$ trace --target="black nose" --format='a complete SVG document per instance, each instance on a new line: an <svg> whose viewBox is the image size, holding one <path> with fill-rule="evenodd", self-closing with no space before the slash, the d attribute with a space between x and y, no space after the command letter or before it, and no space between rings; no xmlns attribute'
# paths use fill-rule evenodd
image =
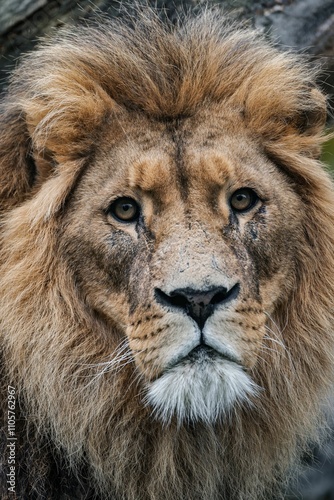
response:
<svg viewBox="0 0 334 500"><path fill-rule="evenodd" d="M237 297L240 290L240 286L238 282L232 288L228 289L224 287L216 287L205 290L198 290L190 288L182 288L174 290L167 294L160 289L156 288L155 291L156 300L160 303L171 308L183 309L188 315L196 321L201 329L202 329L207 319L213 312L215 308L219 305L225 304Z"/></svg>

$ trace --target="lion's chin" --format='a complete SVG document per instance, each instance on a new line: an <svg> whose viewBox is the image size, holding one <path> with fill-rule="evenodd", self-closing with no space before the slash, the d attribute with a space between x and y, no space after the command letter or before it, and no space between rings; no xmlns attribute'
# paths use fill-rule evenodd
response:
<svg viewBox="0 0 334 500"><path fill-rule="evenodd" d="M250 404L250 397L258 393L258 387L240 365L233 361L225 358L212 350L200 350L196 349L171 368L167 369L160 377L147 385L147 391L144 403L152 407L152 412L154 416L167 426L174 416L179 424L200 421L210 424L228 417L232 408L239 404Z"/></svg>

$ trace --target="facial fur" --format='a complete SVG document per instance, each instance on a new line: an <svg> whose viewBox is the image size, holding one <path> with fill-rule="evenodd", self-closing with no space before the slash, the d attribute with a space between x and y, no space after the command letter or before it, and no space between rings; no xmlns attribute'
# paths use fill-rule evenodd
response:
<svg viewBox="0 0 334 500"><path fill-rule="evenodd" d="M0 169L2 209L0 275L0 328L5 383L16 387L23 421L19 455L22 495L62 490L52 479L52 465L64 461L78 486L77 499L89 493L102 498L156 500L205 498L209 500L226 499L267 498L315 433L320 420L320 407L332 379L333 357L333 190L331 181L318 161L326 102L314 83L314 72L292 55L283 55L247 30L231 28L215 12L184 20L181 26L163 25L154 13L146 12L133 21L135 30L118 21L65 32L21 63L2 106L0 150L4 153ZM46 464L37 482L25 473L27 456Z"/></svg>
<svg viewBox="0 0 334 500"><path fill-rule="evenodd" d="M147 391L146 401L165 419L169 420L176 414L179 421L203 418L211 423L225 414L238 401L249 400L249 396L256 391L256 383L247 371L253 368L263 353L263 337L271 337L265 325L276 303L290 292L294 248L286 242L300 239L300 229L294 217L281 210L284 205L293 213L301 209L300 201L276 167L253 145L239 117L232 111L217 119L213 128L209 117L218 112L214 108L189 118L158 126L143 117L119 116L117 126L127 131L126 137L117 139L117 153L111 134L107 133L92 166L88 167L70 203L63 236L64 254L69 254L71 263L74 254L76 275L91 307L107 318L122 317L125 334L138 372ZM194 319L182 289L212 295L209 315L202 324ZM131 222L118 221L108 210L114 200L125 196L137 201L140 208L138 220ZM231 209L229 200L233 193L244 186L256 189L259 199L249 212L238 214ZM143 147L137 137L139 124L144 125L148 136ZM219 298L219 292L235 288L236 293L231 299ZM200 346L209 350L189 361L189 355ZM159 388L167 381L174 398L166 398L166 391ZM115 305L109 298L110 293L118 293L122 289ZM238 124L238 140L234 139L236 131L230 121L234 118ZM89 276L101 274L100 280L92 281ZM77 244L83 250L75 258ZM187 377L198 381L190 386ZM231 373L232 380L228 383L226 373ZM124 148L130 145L131 151L125 154ZM208 142L214 128L215 138ZM215 395L211 402L211 388Z"/></svg>

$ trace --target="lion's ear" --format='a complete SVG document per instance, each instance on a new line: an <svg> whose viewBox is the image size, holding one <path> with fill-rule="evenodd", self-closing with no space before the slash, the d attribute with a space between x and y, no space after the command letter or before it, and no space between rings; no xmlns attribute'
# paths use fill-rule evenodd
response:
<svg viewBox="0 0 334 500"><path fill-rule="evenodd" d="M4 101L0 110L0 213L12 208L23 202L30 194L32 190L43 184L54 172L57 166L53 153L46 148L36 147L33 136L27 122L27 118L21 108L12 106L12 103Z"/></svg>
<svg viewBox="0 0 334 500"><path fill-rule="evenodd" d="M35 165L31 155L31 140L28 133L24 117L19 109L11 109L11 106L4 103L0 112L0 211L3 211L23 201L33 184L35 176Z"/></svg>
<svg viewBox="0 0 334 500"><path fill-rule="evenodd" d="M37 181L39 184L43 183L46 179L50 177L55 169L57 164L53 157L52 153L46 150L39 152L31 150L31 161L33 165L34 169L34 180L36 185Z"/></svg>
<svg viewBox="0 0 334 500"><path fill-rule="evenodd" d="M267 115L267 120L257 121L258 130L262 130L266 143L266 149L271 151L275 150L275 156L286 157L297 154L309 158L316 159L320 158L322 145L325 139L324 129L327 115L327 107L326 98L322 92L314 87L308 89L304 84L300 89L296 89L291 95L290 99L286 98L287 102L277 99L278 105L272 109L271 114L269 108L266 109ZM275 103L274 95L272 99Z"/></svg>
<svg viewBox="0 0 334 500"><path fill-rule="evenodd" d="M300 133L308 135L315 135L321 132L325 126L327 114L326 99L324 95L316 88L312 88L305 96L302 104L302 108L295 117L293 124L298 130Z"/></svg>
<svg viewBox="0 0 334 500"><path fill-rule="evenodd" d="M108 126L110 115L116 112L117 105L100 86L86 80L85 85L81 85L73 78L69 80L58 81L54 77L53 86L46 86L35 95L29 94L29 90L23 95L8 95L8 101L3 102L0 112L0 202L2 210L14 206L24 200L33 187L40 185L54 173L61 174L62 165L75 162L80 163L92 153L94 147L98 142L103 125Z"/></svg>
<svg viewBox="0 0 334 500"><path fill-rule="evenodd" d="M48 77L45 81L41 78L38 82L34 82L28 90L27 95L21 100L29 134L31 138L36 166L44 170L47 164L59 164L89 156L98 142L101 129L108 124L110 115L120 110L115 102L105 90L92 78L84 77L74 69L69 75L61 73L53 75L52 84Z"/></svg>

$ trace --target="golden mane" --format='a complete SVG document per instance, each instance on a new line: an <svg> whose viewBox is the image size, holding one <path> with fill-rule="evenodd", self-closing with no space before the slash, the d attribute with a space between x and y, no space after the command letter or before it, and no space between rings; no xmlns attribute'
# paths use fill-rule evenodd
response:
<svg viewBox="0 0 334 500"><path fill-rule="evenodd" d="M161 22L154 12L137 13L130 23L104 20L95 26L68 28L22 61L13 76L9 90L0 107L0 191L1 209L0 278L0 329L5 385L15 385L22 414L26 419L19 436L18 497L25 498L25 487L40 495L56 491L55 468L70 465L72 473L59 472L65 484L77 484L76 498L84 498L92 483L104 498L139 500L198 499L205 495L209 500L267 498L286 473L286 469L316 435L321 415L320 406L332 381L333 360L334 232L334 201L332 181L317 159L324 137L325 99L315 85L316 72L297 55L281 53L253 32L230 24L216 11L207 11L174 24ZM284 173L303 203L299 244L295 249L295 270L292 293L277 308L269 324L284 336L286 350L276 350L257 364L254 376L264 392L256 407L237 410L230 424L169 426L165 428L152 420L148 408L139 408L130 366L125 366L115 378L112 373L96 377L96 363L104 361L110 353L106 328L87 308L62 257L63 248L59 245L69 196L97 147L102 129L110 126L114 113L123 107L161 121L192 115L210 103L223 103L236 110L262 149ZM6 498L7 490L4 480L0 487L2 498Z"/></svg>
<svg viewBox="0 0 334 500"><path fill-rule="evenodd" d="M244 117L246 125L264 142L264 147L273 154L283 150L292 155L301 151L307 156L317 156L323 139L322 129L325 113L324 96L315 89L316 71L294 54L282 53L270 46L256 33L230 24L215 11L208 11L196 18L190 18L176 26L167 22L162 22L154 11L137 12L131 23L102 20L95 26L63 29L56 38L40 46L37 56L27 56L13 75L9 95L4 104L2 121L9 127L24 127L20 139L23 155L27 145L21 142L31 137L33 150L57 150L57 155L75 158L82 157L92 152L95 142L92 132L104 126L108 115L116 104L142 112L159 120L175 118L194 114L198 108L210 102L226 103L236 108ZM13 188L1 186L5 193ZM8 129L10 146L12 134ZM71 142L70 152L65 146Z"/></svg>

